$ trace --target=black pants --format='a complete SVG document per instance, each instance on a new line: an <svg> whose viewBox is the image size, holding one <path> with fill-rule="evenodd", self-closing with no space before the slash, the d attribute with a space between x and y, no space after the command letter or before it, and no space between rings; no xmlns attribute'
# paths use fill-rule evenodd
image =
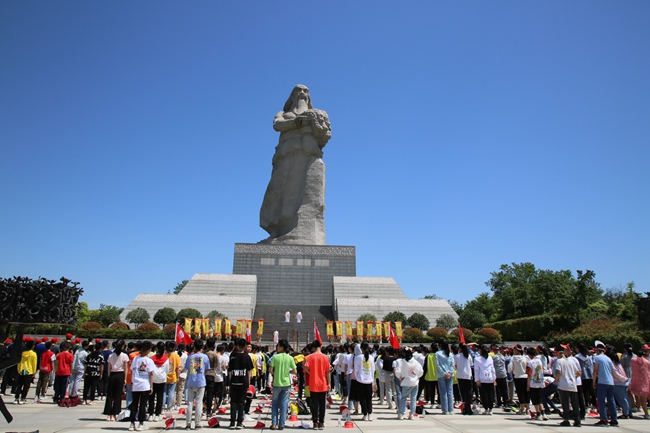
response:
<svg viewBox="0 0 650 433"><path fill-rule="evenodd" d="M580 417L584 419L586 415L586 407L585 400L583 395L583 391L584 392L582 388L584 385L579 385L581 386L577 386L578 390L578 402L580 409Z"/></svg>
<svg viewBox="0 0 650 433"><path fill-rule="evenodd" d="M496 380L497 384L496 388L497 398L497 406L505 406L508 404L509 400L507 382L507 378L497 378Z"/></svg>
<svg viewBox="0 0 650 433"><path fill-rule="evenodd" d="M472 407L473 384L471 379L458 379L458 383L460 390L461 397L464 404L462 412L465 415L473 415Z"/></svg>
<svg viewBox="0 0 650 433"><path fill-rule="evenodd" d="M121 411L122 394L124 386L125 374L124 372L111 372L106 390L106 397L103 415L118 415Z"/></svg>
<svg viewBox="0 0 650 433"><path fill-rule="evenodd" d="M582 385L583 397L585 404L593 407L597 407L597 398L595 389L593 385L593 379L582 379Z"/></svg>
<svg viewBox="0 0 650 433"><path fill-rule="evenodd" d="M107 371L104 371L103 376L102 375L100 382L99 380L99 385L98 392L100 396L106 397L108 388L108 376Z"/></svg>
<svg viewBox="0 0 650 433"><path fill-rule="evenodd" d="M358 383L359 397L359 403L360 403L363 415L368 415L372 414L372 396L373 398L372 384Z"/></svg>
<svg viewBox="0 0 650 433"><path fill-rule="evenodd" d="M527 378L514 378L515 387L520 406L525 404L529 404L530 400L527 389L528 382Z"/></svg>
<svg viewBox="0 0 650 433"><path fill-rule="evenodd" d="M17 375L15 379L15 399L17 400L22 399L20 400L25 400L31 384L33 380L34 375Z"/></svg>
<svg viewBox="0 0 650 433"><path fill-rule="evenodd" d="M560 399L562 404L563 412L562 416L565 421L569 421L570 413L572 407L573 410L573 415L574 423L581 425L581 416L580 416L578 392L574 392L566 391L559 390Z"/></svg>
<svg viewBox="0 0 650 433"><path fill-rule="evenodd" d="M231 385L230 388L231 411L230 416L230 421L231 425L243 425L245 403L247 387L241 386L236 386Z"/></svg>
<svg viewBox="0 0 650 433"><path fill-rule="evenodd" d="M149 391L133 391L132 396L133 400L130 407L130 420L133 424L136 420L136 412L138 416L138 421L143 422L146 420L147 412L147 404L149 397Z"/></svg>
<svg viewBox="0 0 650 433"><path fill-rule="evenodd" d="M302 371L298 371L298 399L301 400L303 396L303 392L305 384L305 380L304 375Z"/></svg>
<svg viewBox="0 0 650 433"><path fill-rule="evenodd" d="M426 383L426 395L427 401L429 401L431 405L435 404L436 398L436 391L437 389L438 381L425 381Z"/></svg>
<svg viewBox="0 0 650 433"><path fill-rule="evenodd" d="M54 384L54 402L57 403L64 398L66 394L69 376L56 376Z"/></svg>
<svg viewBox="0 0 650 433"><path fill-rule="evenodd" d="M82 397L84 401L91 400L89 401L94 401L96 392L100 381L100 377L95 377L88 375L84 377L84 387Z"/></svg>
<svg viewBox="0 0 650 433"><path fill-rule="evenodd" d="M214 385L214 390L215 398L217 403L216 407L218 408L221 404L223 400L224 390L224 383L223 381L221 382L215 382ZM211 408L208 408L209 413L213 413L212 412Z"/></svg>
<svg viewBox="0 0 650 433"><path fill-rule="evenodd" d="M206 407L206 414L211 416L212 412L213 404L215 396L215 376L209 376L205 375L206 382L204 400Z"/></svg>
<svg viewBox="0 0 650 433"><path fill-rule="evenodd" d="M343 373L342 372L339 376L339 382L341 387L341 391L342 397L348 397L347 380L347 375Z"/></svg>
<svg viewBox="0 0 650 433"><path fill-rule="evenodd" d="M1 394L5 394L8 385L11 385L11 394L15 394L16 388L17 367L17 364L5 370L5 373L3 377L3 381L1 387Z"/></svg>
<svg viewBox="0 0 650 433"><path fill-rule="evenodd" d="M427 387L427 382L424 377L423 375L422 377L420 377L418 384L418 389L416 399L419 401L422 394L425 390Z"/></svg>
<svg viewBox="0 0 650 433"><path fill-rule="evenodd" d="M460 390L458 383L453 385L453 388L454 402L457 402L462 401Z"/></svg>
<svg viewBox="0 0 650 433"><path fill-rule="evenodd" d="M326 392L311 392L311 403L312 421L315 423L324 423L326 404Z"/></svg>
<svg viewBox="0 0 650 433"><path fill-rule="evenodd" d="M165 383L153 383L153 392L148 397L148 411L149 415L161 415L162 411L163 399ZM153 405L155 401L155 406Z"/></svg>
<svg viewBox="0 0 650 433"><path fill-rule="evenodd" d="M494 406L494 397L495 393L494 384L490 382L481 383L480 388L481 400L483 407L487 410L491 410Z"/></svg>

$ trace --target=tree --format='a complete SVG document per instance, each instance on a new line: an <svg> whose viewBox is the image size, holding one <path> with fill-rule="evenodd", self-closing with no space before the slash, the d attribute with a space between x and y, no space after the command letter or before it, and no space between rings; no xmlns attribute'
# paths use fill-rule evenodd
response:
<svg viewBox="0 0 650 433"><path fill-rule="evenodd" d="M454 311L460 316L464 308L462 304L457 301L453 300L454 301L449 300L448 302Z"/></svg>
<svg viewBox="0 0 650 433"><path fill-rule="evenodd" d="M366 323L369 321L376 322L377 320L376 316L370 313L364 313L366 314L362 314L357 320L358 321L363 321L361 322Z"/></svg>
<svg viewBox="0 0 650 433"><path fill-rule="evenodd" d="M423 300L424 299L430 299L432 300L441 299L440 297L435 294L431 294L424 296Z"/></svg>
<svg viewBox="0 0 650 433"><path fill-rule="evenodd" d="M486 321L484 314L475 310L469 309L465 309L459 318L459 322L463 328L467 328L472 330L476 330L482 328Z"/></svg>
<svg viewBox="0 0 650 433"><path fill-rule="evenodd" d="M415 328L425 331L429 329L430 322L426 316L420 313L415 312L407 320L409 326Z"/></svg>
<svg viewBox="0 0 650 433"><path fill-rule="evenodd" d="M227 316L223 314L216 310L214 310L209 313L208 314L206 317L212 319L210 320L214 320L216 318L227 318Z"/></svg>
<svg viewBox="0 0 650 433"><path fill-rule="evenodd" d="M186 308L179 311L176 316L176 322L181 323L179 324L184 324L184 319L187 318L195 319L196 318L201 318L203 317L201 313L197 310L192 308Z"/></svg>
<svg viewBox="0 0 650 433"><path fill-rule="evenodd" d="M163 326L175 323L176 319L176 313L174 309L169 307L165 307L160 309L155 313L153 318L153 322Z"/></svg>
<svg viewBox="0 0 650 433"><path fill-rule="evenodd" d="M112 305L100 304L100 307L95 317L91 310L92 319L97 322L101 323L103 326L107 327L111 324L120 321L120 314L123 312L124 308L120 308Z"/></svg>
<svg viewBox="0 0 650 433"><path fill-rule="evenodd" d="M404 313L403 313L399 311L394 311L390 313L389 313L385 316L384 317L382 321L385 322L391 322L391 324L394 328L395 322L402 322L404 327L404 325L406 325L408 320Z"/></svg>
<svg viewBox="0 0 650 433"><path fill-rule="evenodd" d="M174 295L175 294L178 294L185 286L188 282L188 280L183 280L175 286L173 290Z"/></svg>
<svg viewBox="0 0 650 433"><path fill-rule="evenodd" d="M77 306L77 310L78 324L82 325L83 324L87 322L91 321L91 311L88 306L89 305L85 302L80 302Z"/></svg>
<svg viewBox="0 0 650 433"><path fill-rule="evenodd" d="M125 319L131 323L137 326L148 322L150 318L148 311L144 308L138 307L127 313Z"/></svg>
<svg viewBox="0 0 650 433"><path fill-rule="evenodd" d="M436 319L436 327L441 328L443 328L449 330L457 327L458 326L458 322L457 321L452 315L448 314L442 314L441 316Z"/></svg>

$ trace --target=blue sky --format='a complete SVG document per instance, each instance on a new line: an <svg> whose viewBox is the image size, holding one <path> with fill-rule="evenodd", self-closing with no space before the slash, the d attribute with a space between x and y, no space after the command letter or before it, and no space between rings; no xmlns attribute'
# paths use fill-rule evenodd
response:
<svg viewBox="0 0 650 433"><path fill-rule="evenodd" d="M463 302L488 289L483 283L504 263L532 262L541 269L591 269L605 288L636 281L638 291L650 291L650 2L291 2L4 2L0 3L0 164L0 276L67 277L82 283L85 301L95 308L101 303L125 306L139 293L164 293L197 272L231 273L234 242L257 242L267 236L259 226L259 211L271 170L271 160L278 138L271 123L297 82L309 86L315 106L329 113L333 137L324 150L327 169L326 224L328 245L356 245L358 276L393 276L411 298L433 293Z"/></svg>

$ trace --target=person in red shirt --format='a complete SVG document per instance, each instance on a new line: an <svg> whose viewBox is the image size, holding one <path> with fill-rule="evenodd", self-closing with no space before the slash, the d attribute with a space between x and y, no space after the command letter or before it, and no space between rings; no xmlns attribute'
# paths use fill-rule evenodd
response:
<svg viewBox="0 0 650 433"><path fill-rule="evenodd" d="M36 389L36 399L37 403L40 403L42 398L45 397L50 378L51 373L53 369L53 364L56 359L55 353L51 351L52 342L46 340L45 345L45 352L42 353L40 361L39 376Z"/></svg>
<svg viewBox="0 0 650 433"><path fill-rule="evenodd" d="M55 375L54 392L54 403L57 403L65 397L69 378L71 374L71 369L74 357L70 351L72 345L69 341L65 341L60 345L61 351L56 357L54 364Z"/></svg>
<svg viewBox="0 0 650 433"><path fill-rule="evenodd" d="M322 429L324 426L324 421L326 405L326 395L330 388L330 361L328 356L324 355L321 351L322 342L315 340L312 344L314 352L306 358L304 369L305 373L309 375L309 389L311 397L311 406L313 426L314 429Z"/></svg>

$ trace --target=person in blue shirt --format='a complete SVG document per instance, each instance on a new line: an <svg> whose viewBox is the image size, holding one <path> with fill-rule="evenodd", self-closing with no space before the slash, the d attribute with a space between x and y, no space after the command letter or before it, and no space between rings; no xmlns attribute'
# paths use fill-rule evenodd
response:
<svg viewBox="0 0 650 433"><path fill-rule="evenodd" d="M200 421L202 416L203 400L206 384L205 371L211 368L210 362L208 356L203 353L204 342L200 339L194 340L194 351L187 359L183 370L187 371L186 387L188 391L186 417L187 421L186 429L190 429L192 417L192 411L194 404L196 400L195 423L195 428L200 428Z"/></svg>
<svg viewBox="0 0 650 433"><path fill-rule="evenodd" d="M596 387L600 419L596 425L601 426L609 425L618 426L616 407L614 396L614 380L613 376L614 366L610 358L604 354L606 347L600 340L595 342L597 354L594 358L594 387ZM610 420L608 423L608 413L609 412ZM607 406L604 404L607 399Z"/></svg>
<svg viewBox="0 0 650 433"><path fill-rule="evenodd" d="M449 345L446 341L442 341L439 345L439 350L435 353L436 361L438 383L439 395L441 403L441 407L443 414L452 414L454 409L453 386L453 376L455 368L455 362L453 354L450 353Z"/></svg>

